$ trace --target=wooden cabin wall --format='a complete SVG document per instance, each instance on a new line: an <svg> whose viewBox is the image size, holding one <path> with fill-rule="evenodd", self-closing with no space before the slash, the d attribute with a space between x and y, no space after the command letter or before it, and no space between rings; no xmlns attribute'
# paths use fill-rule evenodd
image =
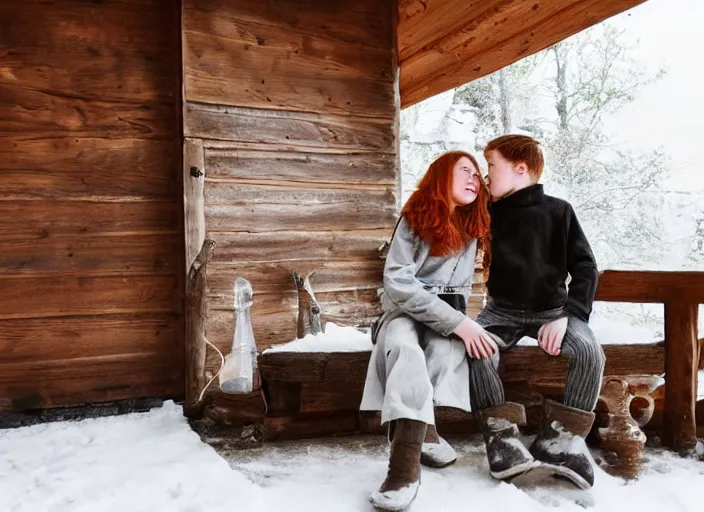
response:
<svg viewBox="0 0 704 512"><path fill-rule="evenodd" d="M185 175L188 264L196 256L205 234L216 242L213 262L208 268L208 316L205 329L209 340L228 351L233 337L233 281L238 275L250 280L254 291L252 318L258 348L295 339L297 301L292 272L317 271L310 279L326 320L349 325L368 325L378 312L377 288L381 286L382 261L377 257L377 247L389 236L396 220L398 177L397 127L397 90L394 34L396 6L395 0L185 0L183 5L184 117L187 169Z"/></svg>
<svg viewBox="0 0 704 512"><path fill-rule="evenodd" d="M0 6L0 248L0 410L16 410L80 404L146 396L171 396L183 393L182 299L183 242L179 222L181 212L180 39L178 2L154 0L87 1L2 0Z"/></svg>

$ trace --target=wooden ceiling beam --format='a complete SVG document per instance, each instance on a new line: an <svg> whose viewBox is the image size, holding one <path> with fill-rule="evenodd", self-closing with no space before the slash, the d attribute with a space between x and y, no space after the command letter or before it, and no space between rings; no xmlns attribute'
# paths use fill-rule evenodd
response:
<svg viewBox="0 0 704 512"><path fill-rule="evenodd" d="M407 0L400 3L398 32L401 106L405 108L427 98L474 80L540 51L578 32L645 1L641 0L497 0L470 1L464 0Z"/></svg>
<svg viewBox="0 0 704 512"><path fill-rule="evenodd" d="M515 3L515 0L423 0L401 0L399 6L399 27L403 30L398 32L398 49L400 61L404 61L414 54L418 53L425 47L431 46L434 41L461 30L470 20L474 20L482 16L485 12L497 9L501 9L506 5Z"/></svg>

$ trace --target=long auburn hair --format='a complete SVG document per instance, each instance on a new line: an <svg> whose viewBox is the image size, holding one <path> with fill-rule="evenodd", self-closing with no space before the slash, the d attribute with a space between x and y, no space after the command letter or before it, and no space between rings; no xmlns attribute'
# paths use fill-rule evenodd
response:
<svg viewBox="0 0 704 512"><path fill-rule="evenodd" d="M434 256L446 256L459 252L473 239L477 239L477 249L483 253L482 265L484 277L487 277L491 260L490 235L490 218L488 210L489 192L476 159L471 154L461 151L451 151L441 155L432 162L419 184L417 189L408 200L401 213L405 217L412 231L430 245L430 254ZM453 209L451 195L454 166L461 157L467 157L479 172L480 187L475 201L465 206L458 206Z"/></svg>

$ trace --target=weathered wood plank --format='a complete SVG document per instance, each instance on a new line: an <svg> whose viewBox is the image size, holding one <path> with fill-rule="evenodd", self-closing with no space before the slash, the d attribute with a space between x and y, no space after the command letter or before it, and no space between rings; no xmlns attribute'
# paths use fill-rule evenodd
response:
<svg viewBox="0 0 704 512"><path fill-rule="evenodd" d="M299 231L332 231L373 230L383 228L392 228L396 219L396 209L394 203L359 203L310 204L304 207L300 204L225 204L205 206L206 225L209 233L216 232L248 232L253 233Z"/></svg>
<svg viewBox="0 0 704 512"><path fill-rule="evenodd" d="M160 139L172 140L177 134L177 110L173 104L163 103L134 103L103 100L88 100L29 88L18 85L9 85L0 82L0 97L4 99L0 104L0 136L4 138L10 136L17 140L33 140L43 138L59 138L72 137L122 139L127 138Z"/></svg>
<svg viewBox="0 0 704 512"><path fill-rule="evenodd" d="M185 81L186 100L212 104L238 105L252 108L325 113L348 114L388 119L393 115L389 108L393 98L393 86L391 82L368 80L362 75L355 77L340 76L333 71L322 73L313 65L295 67L286 53L275 58L255 50L219 55L218 50L222 45L242 46L238 43L203 35L186 32L186 40L191 46L187 48L187 56L196 53L202 53L204 62L195 63L193 58L187 62ZM280 74L277 68L286 68ZM302 71L307 68L308 75ZM293 74L298 68L300 73Z"/></svg>
<svg viewBox="0 0 704 512"><path fill-rule="evenodd" d="M423 48L411 55L407 55L400 65L400 80L401 102L404 108L432 96L479 78L548 47L571 35L640 3L645 0L617 0L606 2L599 0L575 0L541 3L516 0L500 4L505 9L510 8L512 15L500 15L501 9L487 12L485 16L480 15L474 20L466 20L467 24L460 28L460 34L452 33L456 22L454 16L444 18L436 23L437 31L430 41L424 41ZM445 37L446 46L453 47L453 52L441 45L437 48L434 42ZM419 24L424 13L415 14L415 23ZM522 9L515 12L513 4L519 5ZM556 5L561 9L557 13L552 11ZM401 24L398 32L403 33L404 29ZM551 16L546 17L548 10L552 12ZM480 28L490 26L490 30ZM463 3L455 1L456 5Z"/></svg>
<svg viewBox="0 0 704 512"><path fill-rule="evenodd" d="M483 18L489 17L493 13L500 15L504 13L507 8L513 7L514 11L521 8L521 3L514 0L493 0L478 2L464 2L453 0L399 0L399 9L398 32L397 36L399 60L402 62L427 47L431 47L437 41L457 33L469 35L473 35L475 40L485 41L490 38L494 38L491 32L479 32L473 27Z"/></svg>
<svg viewBox="0 0 704 512"><path fill-rule="evenodd" d="M303 210L312 205L340 205L347 208L352 208L363 204L368 207L373 208L395 206L395 196L391 187L379 190L374 188L360 189L315 188L308 186L289 186L277 183L267 184L255 184L236 182L210 182L206 176L205 201L206 206L235 204L248 205L263 204L275 208L279 205L294 205Z"/></svg>
<svg viewBox="0 0 704 512"><path fill-rule="evenodd" d="M384 228L367 231L353 231L331 232L319 231L301 232L295 231L263 233L236 233L220 232L214 237L217 243L217 252L214 259L217 262L235 262L243 264L250 262L275 263L293 263L299 260L311 261L345 259L372 259L377 257L378 249L391 234L391 229Z"/></svg>
<svg viewBox="0 0 704 512"><path fill-rule="evenodd" d="M698 347L697 330L698 305L685 302L667 302L665 306L665 401L663 415L663 445L677 450L692 449L697 444L695 407L697 396Z"/></svg>
<svg viewBox="0 0 704 512"><path fill-rule="evenodd" d="M298 0L293 3L285 0L261 2L250 2L246 0L184 0L183 7L186 12L186 26L203 24L203 17L217 11L219 15L216 19L209 17L209 31L226 37L233 29L233 24L246 23L271 27L272 31L280 31L283 25L287 33L300 37L309 37L373 48L388 46L392 28L388 22L388 4L374 0L339 1L331 2L323 0Z"/></svg>
<svg viewBox="0 0 704 512"><path fill-rule="evenodd" d="M251 17L251 2L213 1L208 9L185 10L184 40L185 44L184 59L188 72L198 79L212 79L221 76L213 73L213 65L227 58L228 64L233 70L255 68L267 79L263 81L242 79L243 85L248 88L258 88L261 94L270 96L276 106L286 108L287 104L276 104L276 97L282 91L268 80L273 73L266 66L271 65L282 79L289 77L294 87L298 88L299 80L306 75L333 81L339 80L344 77L382 82L392 82L392 76L389 55L389 38L374 45L332 37L324 31L301 33L299 27L282 18L274 19L270 16L258 19ZM196 97L200 91L195 85L192 90L186 89L186 100L203 101ZM321 17L320 22L349 23L349 19L332 18L328 15L326 20ZM295 4L279 2L282 7L290 9ZM213 20L214 12L218 20Z"/></svg>
<svg viewBox="0 0 704 512"><path fill-rule="evenodd" d="M4 291L0 296L0 319L22 318L37 318L82 315L116 314L140 312L166 312L177 311L181 308L176 276L84 277L69 277L57 275L50 278L44 277L29 277L18 279L4 277L0 278L0 288Z"/></svg>
<svg viewBox="0 0 704 512"><path fill-rule="evenodd" d="M361 398L364 386L364 380L354 383L342 382L337 386L321 386L317 383L302 383L300 402L300 409L301 413L332 411L342 411L358 409L361 402Z"/></svg>
<svg viewBox="0 0 704 512"><path fill-rule="evenodd" d="M87 2L80 0L65 0L47 5L44 0L4 0L0 5L0 17L3 21L3 29L0 35L0 47L7 50L3 55L3 71L0 75L0 84L15 84L74 98L102 100L129 100L135 102L169 102L174 108L179 95L178 87L174 87L177 73L173 58L164 58L179 46L180 32L176 18L179 8L177 3L152 0L106 2Z"/></svg>
<svg viewBox="0 0 704 512"><path fill-rule="evenodd" d="M0 201L0 242L4 243L10 240L25 242L64 235L79 235L88 236L93 234L114 235L176 234L178 223L178 210L181 206L174 202L96 202L24 201Z"/></svg>
<svg viewBox="0 0 704 512"><path fill-rule="evenodd" d="M153 275L174 274L178 271L174 255L181 248L177 237L173 234L136 235L132 236L95 236L88 234L78 234L34 239L12 239L3 242L0 254L0 274L19 276L50 276L59 272L64 275L89 276L112 274L128 275L149 273Z"/></svg>
<svg viewBox="0 0 704 512"><path fill-rule="evenodd" d="M153 199L172 199L177 195L175 172L177 149L175 141L164 141L133 139L62 138L33 140L16 140L0 137L0 167L3 179L0 183L0 200L27 199L35 198L68 200L73 199L92 200L120 198L136 200Z"/></svg>
<svg viewBox="0 0 704 512"><path fill-rule="evenodd" d="M235 425L254 422L258 423L264 421L267 405L261 390L249 393L245 393L229 394L215 391L207 394L204 398L206 403L205 408L204 415L219 425ZM212 389L217 389L217 384L213 382Z"/></svg>
<svg viewBox="0 0 704 512"><path fill-rule="evenodd" d="M696 303L704 303L704 272L696 272L642 271L605 271L600 274L596 296L596 300L615 302L664 303L672 300Z"/></svg>
<svg viewBox="0 0 704 512"><path fill-rule="evenodd" d="M359 184L370 185L396 185L395 155L380 153L354 153L342 155L293 152L285 151L260 151L209 149L204 153L209 179L257 180L279 182L315 183L349 185Z"/></svg>
<svg viewBox="0 0 704 512"><path fill-rule="evenodd" d="M200 4L186 3L183 12L184 35L185 99L189 101L277 109L392 117L393 75L391 68L390 33L392 2L385 3L386 9L381 16L388 24L384 32L389 36L377 47L366 45L362 47L342 39L331 39L320 26L339 25L344 18L346 24L362 19L340 17L345 2L336 2L332 9L318 1L302 8L297 2L276 2L276 16L245 0L230 2L212 1ZM304 35L299 33L297 14L307 8L317 13L316 30ZM366 26L373 17L371 10L364 21Z"/></svg>
<svg viewBox="0 0 704 512"><path fill-rule="evenodd" d="M268 232L286 230L331 230L372 229L393 226L396 218L394 193L391 189L376 190L321 189L214 182L209 182L205 188L205 208L208 231L229 231Z"/></svg>
<svg viewBox="0 0 704 512"><path fill-rule="evenodd" d="M326 379L328 365L333 364L338 365L345 364L350 371L346 373L339 372L335 374L349 383L364 381L370 351L349 353L308 353L274 352L265 353L260 356L260 370L264 379L270 380L296 382L319 382ZM548 356L537 347L517 347L502 354L500 371L506 383L525 382L535 379L547 381L565 379L568 363L564 358ZM664 367L664 350L663 345L604 345L607 363L604 374L617 375L641 373L650 374L661 374ZM536 368L540 368L540 372L536 373Z"/></svg>
<svg viewBox="0 0 704 512"><path fill-rule="evenodd" d="M383 261L377 258L371 259L316 261L301 260L291 263L255 263L247 264L214 262L208 269L208 286L210 294L219 296L223 301L230 303L234 300L233 287L234 280L239 276L249 280L257 294L272 294L290 292L295 292L295 286L292 274L295 271L302 275L315 271L311 278L311 284L315 293L345 290L376 290L382 286Z"/></svg>
<svg viewBox="0 0 704 512"><path fill-rule="evenodd" d="M302 383L281 383L274 381L266 382L266 394L268 409L268 413L275 415L291 414L300 412L301 392Z"/></svg>
<svg viewBox="0 0 704 512"><path fill-rule="evenodd" d="M530 9L529 2L517 0L491 0L487 2L459 2L450 0L438 5L438 9L425 11L422 15L414 16L419 23L427 16L431 16L436 28L435 32L429 32L425 26L423 37L402 50L400 58L403 71L412 79L416 79L423 74L423 66L429 66L428 73L437 73L441 64L452 65L469 55L479 55L488 49L492 49L498 42L509 39L525 28L519 24L518 20L528 18L531 24L537 24L555 18L561 11L582 0L564 0L560 2L538 3L536 8ZM400 28L405 35L406 29L402 24ZM437 29L442 26L442 31Z"/></svg>
<svg viewBox="0 0 704 512"><path fill-rule="evenodd" d="M365 315L370 314L374 311L378 312L378 299L376 290L356 290L352 291L337 291L316 293L316 298L321 306L327 305L330 312L336 314L342 314L355 311ZM277 314L281 312L290 310L297 311L297 297L294 291L285 291L274 294L261 294L254 290L254 300L252 315L254 320L254 308L257 308L258 314L263 315ZM230 315L234 311L233 304L228 301L209 301L209 314L215 311L227 311Z"/></svg>
<svg viewBox="0 0 704 512"><path fill-rule="evenodd" d="M184 194L184 220L186 256L185 254L186 272L191 267L203 245L205 238L204 196L205 176L204 152L201 140L186 138L184 144L183 186Z"/></svg>
<svg viewBox="0 0 704 512"><path fill-rule="evenodd" d="M313 413L282 416L267 416L264 421L265 433L265 441L293 439L303 439L328 436L338 434L360 432L359 411L346 411L333 414L329 412Z"/></svg>
<svg viewBox="0 0 704 512"><path fill-rule="evenodd" d="M537 378L541 380L551 380L565 378L568 366L566 358L549 356L537 347L517 347L502 355L500 370L506 375L507 382L526 380ZM606 358L605 374L609 375L638 374L661 374L664 370L664 348L662 344L633 344L629 345L602 345Z"/></svg>
<svg viewBox="0 0 704 512"><path fill-rule="evenodd" d="M155 0L120 0L111 2L8 0L0 4L0 56L0 171L4 179L0 185L0 261L2 354L0 368L3 378L0 395L12 407L49 407L145 396L171 396L183 393L182 258L180 218L181 200L180 101L180 4Z"/></svg>
<svg viewBox="0 0 704 512"><path fill-rule="evenodd" d="M176 313L153 313L143 314L105 315L82 317L71 317L0 320L0 345L1 363L30 363L39 359L47 361L97 357L136 353L159 352L170 353L179 350L177 341L183 324Z"/></svg>
<svg viewBox="0 0 704 512"><path fill-rule="evenodd" d="M381 152L393 152L393 134L388 119L379 119L298 112L292 112L225 106L189 102L184 105L184 136L205 139L216 139L261 145L258 149L270 149L277 150L283 147L336 148L350 151L369 150Z"/></svg>
<svg viewBox="0 0 704 512"><path fill-rule="evenodd" d="M123 354L109 356L49 361L35 360L19 363L0 363L0 411L19 411L27 409L39 409L62 406L73 406L140 397L178 397L183 391L182 351L171 354L160 351L151 353Z"/></svg>

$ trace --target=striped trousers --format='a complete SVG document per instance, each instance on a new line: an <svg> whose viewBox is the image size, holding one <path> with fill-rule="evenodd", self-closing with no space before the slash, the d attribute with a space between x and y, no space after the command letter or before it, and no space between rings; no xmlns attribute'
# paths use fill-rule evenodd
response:
<svg viewBox="0 0 704 512"><path fill-rule="evenodd" d="M543 325L559 317L562 313L561 308L537 313L501 309L490 303L477 316L476 321L494 338L500 349L492 358L486 359L468 358L470 365L470 395L472 411L482 410L505 402L504 388L498 373L500 353L513 347L524 336L537 339L538 329ZM568 324L561 348L561 355L569 360L569 367L563 405L591 412L595 408L602 384L605 361L604 352L587 323L577 318L569 317ZM535 368L535 376L540 378L540 368Z"/></svg>

